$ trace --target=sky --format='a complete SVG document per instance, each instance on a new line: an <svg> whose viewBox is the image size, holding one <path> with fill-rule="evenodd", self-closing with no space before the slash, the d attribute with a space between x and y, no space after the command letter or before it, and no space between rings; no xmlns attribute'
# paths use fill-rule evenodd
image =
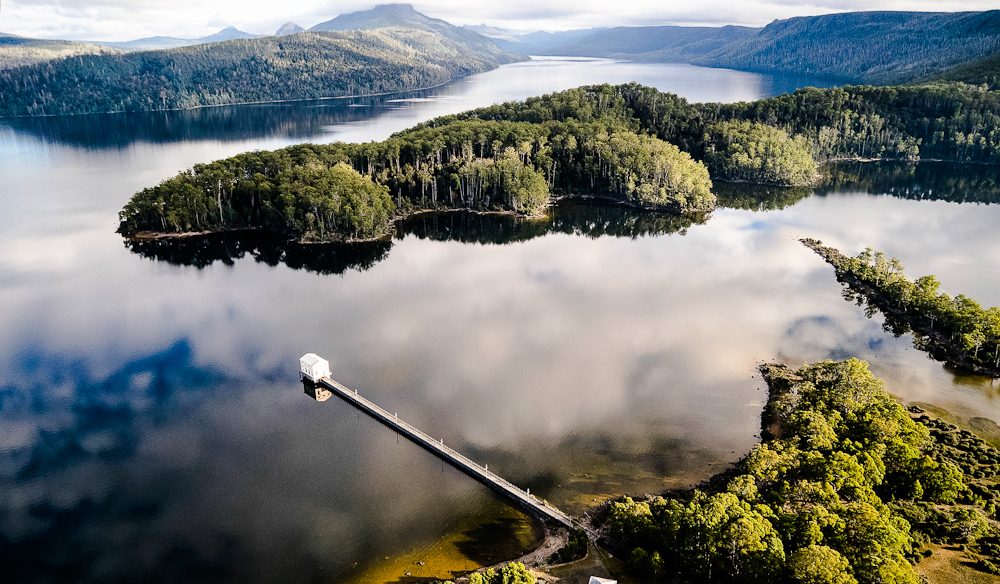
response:
<svg viewBox="0 0 1000 584"><path fill-rule="evenodd" d="M280 2L249 0L0 0L0 32L31 37L113 41L160 35L194 38L207 35L231 25L251 33L271 34L284 22L293 21L307 28L342 13L369 8L378 3L371 0L284 0ZM561 30L599 26L671 24L684 25L715 25L732 24L762 26L775 19L858 10L905 10L940 11L985 10L1000 7L998 0L816 0L809 2L794 0L621 0L614 2L603 0L506 0L502 2L471 0L415 0L413 5L423 13L459 24L485 24L521 30Z"/></svg>

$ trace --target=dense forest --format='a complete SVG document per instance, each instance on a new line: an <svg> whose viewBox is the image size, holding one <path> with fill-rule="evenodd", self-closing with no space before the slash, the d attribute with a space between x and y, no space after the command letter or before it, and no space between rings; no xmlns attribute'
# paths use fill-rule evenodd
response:
<svg viewBox="0 0 1000 584"><path fill-rule="evenodd" d="M405 29L387 29L374 31L321 32L206 44L167 50L105 55L82 55L19 68L0 70L0 117L125 112L178 109L227 104L343 96L409 90L443 83L453 78L491 69L516 59L495 47L489 50L448 39L433 32Z"/></svg>
<svg viewBox="0 0 1000 584"><path fill-rule="evenodd" d="M711 178L777 185L810 185L818 178L816 159L881 158L911 160L923 157L1000 163L1000 95L964 84L892 88L856 87L823 90L811 89L742 105L691 104L679 97L635 84L592 86L439 118L375 144L302 145L274 152L253 152L195 168L133 197L121 213L121 231L127 235L145 231L169 233L258 228L307 240L366 239L388 234L390 220L418 209L455 208L537 215L554 195L597 195L647 208L688 214L709 211L716 205ZM367 189L351 204L337 202L348 195L330 188L329 170L341 163L383 189Z"/></svg>
<svg viewBox="0 0 1000 584"><path fill-rule="evenodd" d="M639 134L612 122L538 124L468 120L418 128L377 143L296 146L273 152L255 152L196 167L134 196L120 213L122 233L131 234L143 231L170 233L255 228L314 241L376 238L389 234L391 219L419 209L454 208L536 215L549 204L551 193L592 194L623 201L645 208L695 214L713 209L715 201L707 168L676 147L653 137Z"/></svg>
<svg viewBox="0 0 1000 584"><path fill-rule="evenodd" d="M1000 93L961 83L935 83L926 85L889 87L855 86L827 89L806 88L789 94L755 101L732 104L691 104L680 97L636 84L591 86L472 111L456 117L537 122L570 119L586 121L608 117L626 120L634 127L677 145L699 159L705 159L706 135L713 123L735 121L756 122L784 130L789 136L801 136L807 141L815 158L821 161L858 158L871 159L939 159L955 161L1000 163ZM447 123L448 117L430 123Z"/></svg>
<svg viewBox="0 0 1000 584"><path fill-rule="evenodd" d="M898 12L866 11L779 20L768 25L755 35L742 38L713 53L694 59L694 63L747 70L779 72L830 77L846 81L885 84L911 82L959 64L978 60L1000 52L1000 10L979 12Z"/></svg>
<svg viewBox="0 0 1000 584"><path fill-rule="evenodd" d="M802 243L814 250L835 268L838 279L857 295L850 298L867 303L869 315L879 311L885 314L887 328L898 335L913 330L915 345L959 368L1000 378L1000 307L984 308L976 301L962 294L953 297L940 291L940 282L933 276L924 276L912 281L905 276L902 263L897 258L887 258L883 253L867 249L853 259L816 240L804 239Z"/></svg>
<svg viewBox="0 0 1000 584"><path fill-rule="evenodd" d="M710 124L707 129L705 159L713 177L727 181L789 186L795 187L812 185L818 180L819 170L805 139L800 136L791 137L784 130L760 123L736 120Z"/></svg>
<svg viewBox="0 0 1000 584"><path fill-rule="evenodd" d="M984 572L1000 575L1000 530L996 524L1000 494L996 484L1000 453L971 434L924 416L913 418L889 394L863 361L853 359L842 362L822 362L794 371L776 364L761 367L771 392L762 417L763 440L735 468L709 483L707 489L612 503L604 525L613 543L625 554L631 570L657 582L787 582L807 584L918 584L914 564L933 552L932 544L949 543L963 547L968 562Z"/></svg>
<svg viewBox="0 0 1000 584"><path fill-rule="evenodd" d="M1000 51L998 53L987 58L962 64L930 77L931 80L959 81L975 85L983 85L992 90L1000 90Z"/></svg>
<svg viewBox="0 0 1000 584"><path fill-rule="evenodd" d="M548 55L605 57L644 61L680 63L811 76L840 81L883 84L911 82L932 78L944 70L981 60L1000 53L1000 10L979 12L943 12L869 11L801 17L777 20L763 28L725 27L649 26L601 28L549 33L518 34L510 31L483 31L495 36L497 43L505 49L525 55Z"/></svg>

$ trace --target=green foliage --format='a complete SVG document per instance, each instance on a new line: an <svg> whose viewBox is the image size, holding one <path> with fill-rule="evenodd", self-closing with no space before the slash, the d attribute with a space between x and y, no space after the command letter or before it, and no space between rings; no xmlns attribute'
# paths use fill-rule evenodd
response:
<svg viewBox="0 0 1000 584"><path fill-rule="evenodd" d="M885 87L851 86L829 89L807 88L788 94L754 102L723 105L706 104L703 109L707 118L721 120L745 120L763 123L783 129L790 134L801 135L811 144L815 156L822 161L848 158L913 160L921 158L973 162L1000 162L1000 93L960 83L935 83L922 85Z"/></svg>
<svg viewBox="0 0 1000 584"><path fill-rule="evenodd" d="M718 178L787 184L805 184L816 175L806 144L819 159L850 157L912 158L918 156L1000 163L1000 95L960 85L884 88L861 87L826 90L811 89L750 104L690 104L681 98L634 84L585 87L437 119L377 143L297 146L274 152L250 153L196 168L135 196L121 213L123 233L151 231L176 232L250 227L329 240L328 233L377 235L371 220L381 221L381 203L373 216L361 211L343 228L340 223L300 209L290 215L288 210L324 191L322 170L343 161L388 190L400 215L414 209L458 208L537 215L555 194L601 196L643 207L692 214L711 210L717 204L706 160ZM993 329L969 330L959 335L966 348L983 360L992 348Z"/></svg>
<svg viewBox="0 0 1000 584"><path fill-rule="evenodd" d="M371 189L349 188L333 200L323 198L334 186L328 170L339 163L348 164L392 197L401 215L413 209L458 208L537 215L550 203L550 193L592 194L632 203L636 206L689 214L713 209L715 202L707 169L674 146L622 128L611 121L582 123L532 123L504 121L452 120L421 126L377 143L357 144L301 145L272 152L252 152L192 169L134 196L120 213L122 233L208 231L238 228L255 228L309 239L368 238L388 233L385 225L395 209ZM363 194L357 202L352 197L356 191Z"/></svg>
<svg viewBox="0 0 1000 584"><path fill-rule="evenodd" d="M549 557L548 562L552 564L568 563L585 557L588 551L589 539L587 534L584 530L578 529L574 529L570 531L566 545L561 548Z"/></svg>
<svg viewBox="0 0 1000 584"><path fill-rule="evenodd" d="M912 281L905 276L902 263L897 258L888 258L881 252L867 249L853 259L815 240L803 240L803 243L815 250L834 267L840 279L867 302L870 313L879 310L886 314L888 328L899 334L912 330L917 347L929 349L955 365L980 372L1000 374L1000 307L984 308L976 301L963 295L952 297L939 291L940 283L934 276L925 276ZM940 469L930 480L948 482L948 469ZM923 487L939 488L938 482Z"/></svg>
<svg viewBox="0 0 1000 584"><path fill-rule="evenodd" d="M949 81L960 81L968 84L985 86L992 90L1000 90L1000 52L984 59L961 64L938 74L931 76L931 78Z"/></svg>
<svg viewBox="0 0 1000 584"><path fill-rule="evenodd" d="M731 493L720 493L712 495L696 492L692 500L685 504L669 499L657 498L647 503L636 503L629 499L612 505L610 523L616 537L635 543L629 565L636 571L658 579L697 581L748 581L773 579L780 574L785 558L781 539L769 520L770 510L753 506Z"/></svg>
<svg viewBox="0 0 1000 584"><path fill-rule="evenodd" d="M728 104L691 104L679 97L636 84L589 86L514 103L502 104L462 114L463 118L538 122L575 120L583 122L614 118L632 129L650 133L687 151L696 159L706 159L706 135L714 123L735 121L755 122L783 130L790 136L800 136L808 143L815 158L821 161L853 158L914 160L919 158L974 162L1000 162L1000 93L961 83L934 83L921 85L886 87L850 86L828 89L807 88L788 94L751 102Z"/></svg>
<svg viewBox="0 0 1000 584"><path fill-rule="evenodd" d="M649 136L644 136L630 132L615 132L606 139L598 142L597 152L602 175L608 184L608 192L621 195L640 206L655 208L674 208L685 211L706 211L714 208L715 198L711 191L712 185L708 170L674 145Z"/></svg>
<svg viewBox="0 0 1000 584"><path fill-rule="evenodd" d="M395 208L386 187L378 185L343 162L335 160L328 165L313 157L300 165L284 168L273 181L259 172L238 177L222 163L203 165L134 196L120 213L124 230L152 229L165 232L215 231L251 227L261 228L294 236L301 240L367 239L387 235ZM269 156L253 153L243 156L244 161L263 166L274 160Z"/></svg>
<svg viewBox="0 0 1000 584"><path fill-rule="evenodd" d="M846 559L837 551L829 547L821 545L810 545L797 550L790 555L788 564L789 574L789 579L793 582L801 584L855 584L858 582L851 573L850 566Z"/></svg>
<svg viewBox="0 0 1000 584"><path fill-rule="evenodd" d="M802 137L791 137L783 130L759 123L742 121L717 122L709 127L706 150L706 162L713 175L724 180L788 186L806 186L814 183L819 177L818 167L813 159L808 142Z"/></svg>
<svg viewBox="0 0 1000 584"><path fill-rule="evenodd" d="M949 459L924 425L917 423L887 392L862 361L853 359L842 362L822 362L793 372L779 365L762 368L772 392L764 416L770 438L756 447L712 493L699 492L636 501L627 498L611 505L606 523L608 535L629 551L631 569L664 582L754 582L759 581L854 584L918 583L912 562L918 557L917 549L929 540L980 542L985 561L990 561L990 538L999 534L980 507L948 507L960 502L972 503L978 491L960 464Z"/></svg>
<svg viewBox="0 0 1000 584"><path fill-rule="evenodd" d="M505 565L498 569L490 568L482 572L471 574L469 584L535 584L536 580L535 576L529 572L522 563L514 562Z"/></svg>

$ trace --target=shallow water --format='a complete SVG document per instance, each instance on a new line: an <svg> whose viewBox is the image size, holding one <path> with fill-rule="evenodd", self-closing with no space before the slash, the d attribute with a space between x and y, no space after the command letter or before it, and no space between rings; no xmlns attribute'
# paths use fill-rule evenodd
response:
<svg viewBox="0 0 1000 584"><path fill-rule="evenodd" d="M702 479L736 459L755 443L764 392L754 367L764 359L793 363L855 355L867 359L900 398L934 403L960 416L1000 420L1000 391L986 379L957 377L842 299L831 269L795 239L815 236L852 254L869 245L901 258L912 276L935 272L950 292L964 292L987 304L1000 304L1000 243L996 169L931 165L844 165L832 184L801 193L722 188L726 205L702 222L685 222L596 204L564 203L543 223L445 213L410 221L390 243L303 256L264 240L209 241L196 250L129 249L115 233L117 211L132 193L199 161L297 142L377 139L431 116L587 83L636 80L701 99L750 99L809 82L686 66L622 64L588 60L550 60L502 68L431 92L377 99L225 108L163 114L0 121L0 435L0 557L14 580L119 579L282 581L395 581L405 576L442 576L511 555L537 538L528 522L468 479L335 400L319 404L304 396L296 374L296 357L311 350L331 358L336 378L570 512L581 512L596 499L618 493L643 493Z"/></svg>

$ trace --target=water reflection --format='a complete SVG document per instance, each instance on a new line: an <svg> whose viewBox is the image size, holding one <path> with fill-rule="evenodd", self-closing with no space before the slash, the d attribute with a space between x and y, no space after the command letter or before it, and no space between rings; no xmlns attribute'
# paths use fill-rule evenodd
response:
<svg viewBox="0 0 1000 584"><path fill-rule="evenodd" d="M392 245L390 241L350 244L297 244L279 236L256 233L229 233L173 239L139 240L124 239L124 244L130 251L143 257L171 264L204 268L218 262L231 266L238 260L248 256L260 263L271 266L283 264L293 269L328 275L338 275L350 270L365 271L386 258Z"/></svg>
<svg viewBox="0 0 1000 584"><path fill-rule="evenodd" d="M93 149L126 148L138 142L159 143L194 141L244 142L265 138L270 142L338 141L359 142L381 139L434 117L590 84L638 82L678 94L692 101L744 101L784 93L805 86L831 86L830 81L804 76L753 73L676 64L631 63L604 59L541 57L528 62L509 65L463 79L433 89L369 97L206 108L166 112L0 119L0 124L19 134L34 136L46 142Z"/></svg>
<svg viewBox="0 0 1000 584"><path fill-rule="evenodd" d="M847 191L854 191L878 195L885 195L919 201L944 201L960 203L1000 204L1000 168L994 165L962 164L939 162L906 163L902 162L882 162L876 163L848 162L830 165L828 177L818 193L833 193Z"/></svg>
<svg viewBox="0 0 1000 584"><path fill-rule="evenodd" d="M632 238L684 234L690 226L705 222L708 216L686 217L634 209L628 206L598 201L564 200L555 205L544 219L524 219L504 214L488 214L458 211L424 213L413 216L399 224L396 239L400 240L410 236L428 240L501 245L531 240L554 232L594 238L604 236ZM278 236L248 232L171 239L139 240L124 239L124 245L133 253L170 264L205 268L217 262L230 265L245 257L272 266L283 264L291 268L329 275L342 274L350 270L365 271L386 259L393 244L390 240L349 244L299 244Z"/></svg>
<svg viewBox="0 0 1000 584"><path fill-rule="evenodd" d="M760 212L767 211L781 210L794 205L814 194L815 189L807 187L787 187L716 182L713 189L718 198L718 203L720 207Z"/></svg>
<svg viewBox="0 0 1000 584"><path fill-rule="evenodd" d="M852 254L869 245L903 259L910 274L936 273L951 293L964 292L987 304L1000 304L1000 205L964 204L961 189L986 189L987 182L955 183L948 201L881 196L931 184L938 194L951 179L918 169L822 188L822 196L737 193L707 221L690 224L606 205L562 206L541 225L459 214L423 216L375 251L315 248L311 255L268 241L211 242L131 252L115 232L117 212L132 193L197 162L298 140L235 130L224 142L209 128L132 128L145 144L63 129L15 130L4 120L0 130L0 369L0 555L6 579L37 581L399 582L407 576L445 578L532 545L533 525L480 486L336 400L318 406L298 385L295 358L309 351L330 357L336 377L567 510L577 513L607 494L651 492L705 478L754 445L764 393L754 363L775 357L794 365L826 357L860 356L905 400L933 403L982 428L995 428L1000 416L1000 389L979 378L957 377L842 299L832 270L796 239L813 236ZM636 80L721 100L753 97L763 90L758 77L666 67L561 62L507 69L454 86L456 93L429 102L405 103L361 121L334 122L309 139L374 139L442 111L589 82ZM285 131L267 121L259 131Z"/></svg>
<svg viewBox="0 0 1000 584"><path fill-rule="evenodd" d="M330 126L348 126L370 118L375 114L411 107L406 100L431 96L441 91L437 89L396 94L391 98L384 96L268 104L201 108L181 111L43 117L39 118L10 118L2 121L18 133L36 136L47 141L85 148L124 148L136 142L162 143L180 141L212 140L225 142L251 140L260 136L298 141L303 141L324 134Z"/></svg>
<svg viewBox="0 0 1000 584"><path fill-rule="evenodd" d="M1000 169L992 166L941 163L850 162L828 165L823 183L815 188L794 188L719 182L714 187L720 207L758 212L781 210L796 205L810 196L855 192L908 199L990 204L1000 203ZM686 234L689 228L709 221L709 215L693 217L650 212L599 200L565 199L556 203L544 219L523 219L508 215L457 211L421 213L398 224L395 240L411 236L426 240L500 245L526 241L556 233L596 238L605 236L631 238ZM357 244L300 245L276 236L253 233L230 233L210 236L155 240L125 240L126 248L141 256L172 264L203 268L218 262L229 265L248 255L258 262L273 266L280 264L321 274L342 274L349 270L366 271L387 258L393 245L391 241Z"/></svg>

